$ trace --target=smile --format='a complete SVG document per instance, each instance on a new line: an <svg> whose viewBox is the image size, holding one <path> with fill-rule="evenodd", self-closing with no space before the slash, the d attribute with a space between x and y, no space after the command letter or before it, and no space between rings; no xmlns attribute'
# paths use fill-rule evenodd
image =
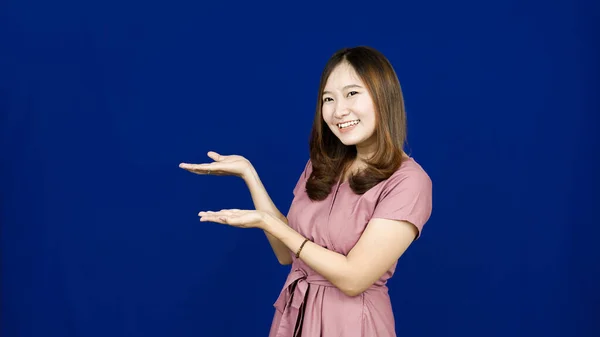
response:
<svg viewBox="0 0 600 337"><path fill-rule="evenodd" d="M360 121L361 120L353 120L355 121L350 121L342 123L337 124L338 128L343 129L357 125Z"/></svg>

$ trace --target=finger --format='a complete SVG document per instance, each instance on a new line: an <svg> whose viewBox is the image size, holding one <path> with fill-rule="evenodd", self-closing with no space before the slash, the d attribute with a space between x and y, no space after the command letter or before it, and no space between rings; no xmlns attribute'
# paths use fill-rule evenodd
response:
<svg viewBox="0 0 600 337"><path fill-rule="evenodd" d="M220 210L218 216L223 216L228 217L235 216L236 211L235 213L233 210L226 209L222 209L224 210Z"/></svg>
<svg viewBox="0 0 600 337"><path fill-rule="evenodd" d="M179 166L180 168L185 169L189 171L193 171L205 167L203 166L207 164L198 164L184 163L180 163Z"/></svg>
<svg viewBox="0 0 600 337"><path fill-rule="evenodd" d="M235 209L222 209L218 211L203 211L201 212L212 213L235 213L244 212L248 212L247 210Z"/></svg>
<svg viewBox="0 0 600 337"><path fill-rule="evenodd" d="M202 211L198 213L198 216L201 216L215 218L222 216L230 216L231 214L232 213L227 210L221 210L216 212L212 211Z"/></svg>
<svg viewBox="0 0 600 337"><path fill-rule="evenodd" d="M218 162L219 161L223 160L225 157L226 156L222 156L218 153L213 151L209 151L207 154L210 158Z"/></svg>
<svg viewBox="0 0 600 337"><path fill-rule="evenodd" d="M241 211L238 209L222 209L217 212L230 212Z"/></svg>
<svg viewBox="0 0 600 337"><path fill-rule="evenodd" d="M211 222L223 224L227 224L226 219L225 217L203 216L205 217L200 217L200 222Z"/></svg>
<svg viewBox="0 0 600 337"><path fill-rule="evenodd" d="M179 165L180 168L189 169L200 169L205 168L211 164L202 163L204 164L181 163Z"/></svg>
<svg viewBox="0 0 600 337"><path fill-rule="evenodd" d="M204 222L205 221L218 222L222 223L226 220L226 216L218 212L199 212L198 214L200 217L200 221Z"/></svg>
<svg viewBox="0 0 600 337"><path fill-rule="evenodd" d="M229 210L220 210L222 211L214 212L206 211L202 211L198 213L201 222L214 222L223 224L236 225L244 225L249 220L244 216L247 214L241 213L236 213Z"/></svg>
<svg viewBox="0 0 600 337"><path fill-rule="evenodd" d="M217 172L219 169L219 167L213 165L213 163L207 164L195 164L183 163L178 166L181 168L196 174L208 174Z"/></svg>

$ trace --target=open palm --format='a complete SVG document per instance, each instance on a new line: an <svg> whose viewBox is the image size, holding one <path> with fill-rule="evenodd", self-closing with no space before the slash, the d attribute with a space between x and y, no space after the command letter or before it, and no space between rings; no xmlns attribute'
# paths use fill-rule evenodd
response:
<svg viewBox="0 0 600 337"><path fill-rule="evenodd" d="M263 225L267 215L263 212L255 210L226 209L228 210L221 210L217 212L207 211L200 212L199 214L201 222L214 222L242 228L261 228Z"/></svg>
<svg viewBox="0 0 600 337"><path fill-rule="evenodd" d="M179 167L193 173L198 174L225 175L232 175L241 177L249 171L252 165L247 159L239 155L221 155L215 152L211 151L206 154L215 161L208 163L195 164L187 163L181 163Z"/></svg>

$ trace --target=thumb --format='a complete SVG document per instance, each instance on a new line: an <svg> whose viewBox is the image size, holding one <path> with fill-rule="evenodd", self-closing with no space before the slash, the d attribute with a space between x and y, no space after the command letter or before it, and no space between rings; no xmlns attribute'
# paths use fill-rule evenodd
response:
<svg viewBox="0 0 600 337"><path fill-rule="evenodd" d="M223 159L223 155L222 157L220 154L213 151L209 151L207 154L210 158L216 161L219 161Z"/></svg>

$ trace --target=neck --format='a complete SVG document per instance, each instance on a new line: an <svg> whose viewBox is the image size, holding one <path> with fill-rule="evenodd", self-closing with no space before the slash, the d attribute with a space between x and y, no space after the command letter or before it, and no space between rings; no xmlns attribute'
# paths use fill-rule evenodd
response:
<svg viewBox="0 0 600 337"><path fill-rule="evenodd" d="M356 146L357 155L356 158L360 161L366 161L372 157L375 152L375 151L369 148L362 147L358 146Z"/></svg>
<svg viewBox="0 0 600 337"><path fill-rule="evenodd" d="M352 162L344 169L341 181L346 182L349 176L366 167L366 163L373 155L374 151L366 152L361 150L357 146L357 154L356 159ZM406 152L402 151L402 157L406 159L410 158Z"/></svg>
<svg viewBox="0 0 600 337"><path fill-rule="evenodd" d="M357 154L356 159L361 162L365 162L372 158L372 157L375 152L376 151L370 151L366 149L362 148L359 148L357 145L356 150L357 150ZM405 158L409 158L409 155L404 151L402 151L402 157Z"/></svg>

